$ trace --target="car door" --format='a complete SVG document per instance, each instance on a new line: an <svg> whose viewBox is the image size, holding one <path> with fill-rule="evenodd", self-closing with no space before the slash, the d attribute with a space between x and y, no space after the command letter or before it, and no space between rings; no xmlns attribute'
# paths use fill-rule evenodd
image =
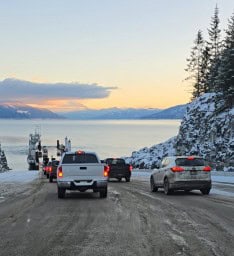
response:
<svg viewBox="0 0 234 256"><path fill-rule="evenodd" d="M157 182L159 185L163 185L164 178L166 170L166 166L167 166L169 161L167 160L169 159L165 158L162 160L161 167L158 172L157 178L158 178Z"/></svg>

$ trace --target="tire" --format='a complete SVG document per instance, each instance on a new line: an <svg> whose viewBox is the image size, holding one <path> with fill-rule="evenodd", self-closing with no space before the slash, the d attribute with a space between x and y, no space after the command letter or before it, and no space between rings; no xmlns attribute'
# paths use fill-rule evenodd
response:
<svg viewBox="0 0 234 256"><path fill-rule="evenodd" d="M46 175L46 172L44 170L44 175Z"/></svg>
<svg viewBox="0 0 234 256"><path fill-rule="evenodd" d="M58 198L64 198L65 197L65 193L67 191L63 188L58 187Z"/></svg>
<svg viewBox="0 0 234 256"><path fill-rule="evenodd" d="M122 178L117 178L120 183L122 180Z"/></svg>
<svg viewBox="0 0 234 256"><path fill-rule="evenodd" d="M170 185L167 177L166 179L165 177L164 182L164 192L166 195L170 195L172 192L171 188L170 190Z"/></svg>
<svg viewBox="0 0 234 256"><path fill-rule="evenodd" d="M150 180L150 184L151 192L157 192L158 191L158 187L156 187L152 176L151 176Z"/></svg>
<svg viewBox="0 0 234 256"><path fill-rule="evenodd" d="M49 179L49 174L46 174L47 179Z"/></svg>
<svg viewBox="0 0 234 256"><path fill-rule="evenodd" d="M107 196L107 188L106 188L100 191L100 198L106 198Z"/></svg>
<svg viewBox="0 0 234 256"><path fill-rule="evenodd" d="M125 177L126 182L130 182L130 177Z"/></svg>
<svg viewBox="0 0 234 256"><path fill-rule="evenodd" d="M210 188L205 188L200 190L203 195L208 195L210 192Z"/></svg>
<svg viewBox="0 0 234 256"><path fill-rule="evenodd" d="M53 181L53 177L51 176L49 176L49 182L52 183Z"/></svg>

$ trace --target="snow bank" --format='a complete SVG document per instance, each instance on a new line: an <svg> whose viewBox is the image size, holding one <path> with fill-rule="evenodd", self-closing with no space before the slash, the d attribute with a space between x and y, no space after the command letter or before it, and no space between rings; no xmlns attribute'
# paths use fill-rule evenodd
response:
<svg viewBox="0 0 234 256"><path fill-rule="evenodd" d="M17 170L13 170L11 171L0 173L0 184L5 183L12 183L16 182L19 183L28 183L39 177L39 173L41 172L35 171Z"/></svg>

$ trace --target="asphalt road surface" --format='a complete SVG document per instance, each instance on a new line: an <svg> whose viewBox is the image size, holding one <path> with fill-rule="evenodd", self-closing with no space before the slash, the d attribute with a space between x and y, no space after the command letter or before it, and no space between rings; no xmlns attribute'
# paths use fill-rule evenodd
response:
<svg viewBox="0 0 234 256"><path fill-rule="evenodd" d="M234 197L227 197L220 195L203 196L200 192L177 192L169 196L164 195L163 191L150 193L148 182L138 180L134 180L129 183L124 182L109 182L108 197L104 199L99 199L99 194L74 192L66 194L66 199L58 199L56 183L51 184L44 177L32 184L32 187L17 195L12 196L0 204L0 256L20 255L25 256L44 255L89 255L106 255L110 256L131 255L145 256L150 255L170 256L177 255L195 256L204 255L211 256L234 255Z"/></svg>

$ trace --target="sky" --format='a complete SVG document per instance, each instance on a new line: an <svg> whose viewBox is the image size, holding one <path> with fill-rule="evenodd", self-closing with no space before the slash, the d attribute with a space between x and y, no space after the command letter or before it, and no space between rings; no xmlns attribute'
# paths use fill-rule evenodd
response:
<svg viewBox="0 0 234 256"><path fill-rule="evenodd" d="M185 80L186 59L189 55L197 31L201 29L205 38L208 39L207 32L216 3L219 9L220 26L223 30L234 11L234 0L108 0L0 0L0 30L1 36L0 59L0 102L10 102L15 101L39 107L45 107L55 111L67 111L88 108L100 109L113 107L126 108L165 108L189 102L191 97L191 86Z"/></svg>

